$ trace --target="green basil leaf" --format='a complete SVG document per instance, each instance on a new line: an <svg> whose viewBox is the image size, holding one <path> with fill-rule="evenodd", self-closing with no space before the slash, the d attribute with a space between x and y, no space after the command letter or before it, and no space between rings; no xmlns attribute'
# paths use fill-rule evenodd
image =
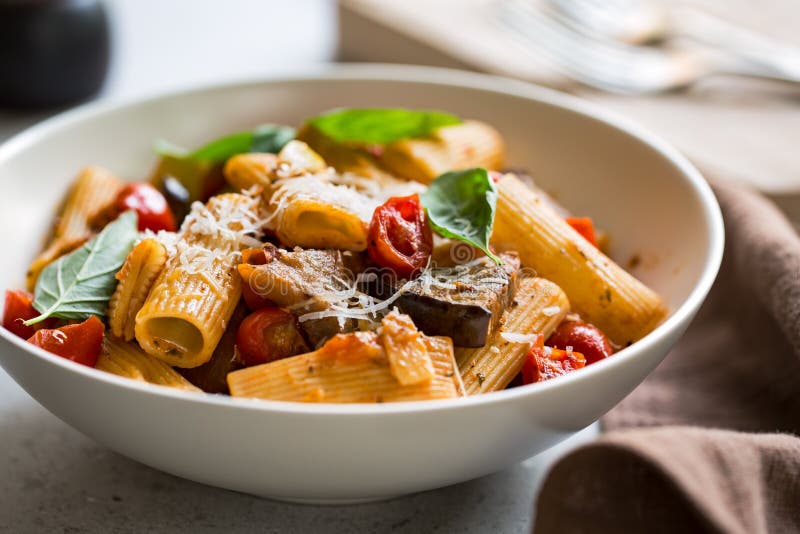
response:
<svg viewBox="0 0 800 534"><path fill-rule="evenodd" d="M337 142L346 142L381 145L402 139L427 137L441 127L461 123L460 119L453 115L438 111L378 108L369 109L343 109L331 111L309 120L309 123L327 137Z"/></svg>
<svg viewBox="0 0 800 534"><path fill-rule="evenodd" d="M50 317L83 320L93 315L103 317L110 299L117 285L115 275L120 269L138 237L137 216L136 211L127 211L107 226L95 237L80 248L48 265L39 276L35 290L33 307L42 314L24 323L31 326Z"/></svg>
<svg viewBox="0 0 800 534"><path fill-rule="evenodd" d="M154 145L155 151L162 156L199 162L222 163L234 155L250 152L263 152L278 153L283 146L295 137L295 131L292 127L270 124L266 124L257 127L251 131L233 133L213 141L192 152L181 148L163 140L157 140Z"/></svg>
<svg viewBox="0 0 800 534"><path fill-rule="evenodd" d="M253 132L253 138L249 152L273 153L277 154L287 143L295 138L296 131L292 127L268 124L257 127Z"/></svg>
<svg viewBox="0 0 800 534"><path fill-rule="evenodd" d="M493 227L497 198L497 192L493 182L485 168L474 168L466 170L445 173L435 179L429 186L428 190L421 195L421 202L426 211L433 230L444 237L460 240L478 248L499 265L502 261L491 252L488 246Z"/></svg>

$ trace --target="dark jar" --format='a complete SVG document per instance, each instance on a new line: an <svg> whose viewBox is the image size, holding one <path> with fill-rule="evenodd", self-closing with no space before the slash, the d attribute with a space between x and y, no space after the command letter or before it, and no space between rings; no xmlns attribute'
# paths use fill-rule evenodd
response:
<svg viewBox="0 0 800 534"><path fill-rule="evenodd" d="M104 81L108 68L110 52L109 24L105 8L99 0L0 0L0 106L39 108L67 105L83 100L97 93Z"/></svg>

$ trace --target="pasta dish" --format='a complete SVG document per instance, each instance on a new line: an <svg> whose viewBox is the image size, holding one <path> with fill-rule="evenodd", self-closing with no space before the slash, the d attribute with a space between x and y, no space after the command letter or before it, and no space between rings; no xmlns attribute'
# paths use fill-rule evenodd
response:
<svg viewBox="0 0 800 534"><path fill-rule="evenodd" d="M572 214L536 185L525 172L504 169L504 138L491 125L439 111L379 108L331 110L293 127L269 124L224 136L192 151L157 140L158 164L145 180L129 182L96 165L81 169L57 215L44 248L28 267L25 290L7 289L2 324L7 330L50 352L80 364L139 381L197 392L274 400L323 403L372 403L445 399L522 387L582 369L645 337L668 313L660 297L606 255L608 236L585 214Z"/></svg>

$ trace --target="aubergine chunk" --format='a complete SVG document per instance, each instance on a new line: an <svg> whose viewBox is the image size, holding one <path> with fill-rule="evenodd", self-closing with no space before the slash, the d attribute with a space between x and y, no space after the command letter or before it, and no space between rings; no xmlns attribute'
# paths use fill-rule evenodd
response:
<svg viewBox="0 0 800 534"><path fill-rule="evenodd" d="M457 347L482 347L497 326L504 310L512 304L520 262L515 253L501 254L502 266L485 257L463 265L431 269L413 282L396 302L397 307L412 318L416 326L428 336L449 336Z"/></svg>
<svg viewBox="0 0 800 534"><path fill-rule="evenodd" d="M258 294L279 306L287 308L298 316L309 313L326 311L330 308L333 295L347 291L353 287L356 276L365 268L362 254L330 249L320 250L295 248L291 250L280 249L271 245L264 246L267 263L259 265L240 264L239 271L243 278ZM358 322L354 319L329 316L302 321L299 325L311 347L318 347L336 334L351 332L358 329Z"/></svg>

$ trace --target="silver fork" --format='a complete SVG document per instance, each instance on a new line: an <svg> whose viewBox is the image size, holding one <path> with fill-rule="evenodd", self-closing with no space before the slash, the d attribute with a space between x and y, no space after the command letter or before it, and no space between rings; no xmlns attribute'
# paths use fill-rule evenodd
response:
<svg viewBox="0 0 800 534"><path fill-rule="evenodd" d="M758 66L765 71L770 70L781 76L790 73L800 74L800 47L781 42L765 34L753 31L689 5L675 5L663 0L547 0L561 20L574 26L578 31L599 37L621 41L631 44L641 44L678 39L689 40L712 48Z"/></svg>
<svg viewBox="0 0 800 534"><path fill-rule="evenodd" d="M528 0L504 0L499 4L498 20L513 31L525 43L538 51L567 76L583 83L606 91L625 94L650 93L682 88L710 75L732 74L800 83L800 69L796 72L790 69L780 72L738 57L713 53L705 50L691 50L635 46L620 42L588 36L565 23L553 9L545 3Z"/></svg>

